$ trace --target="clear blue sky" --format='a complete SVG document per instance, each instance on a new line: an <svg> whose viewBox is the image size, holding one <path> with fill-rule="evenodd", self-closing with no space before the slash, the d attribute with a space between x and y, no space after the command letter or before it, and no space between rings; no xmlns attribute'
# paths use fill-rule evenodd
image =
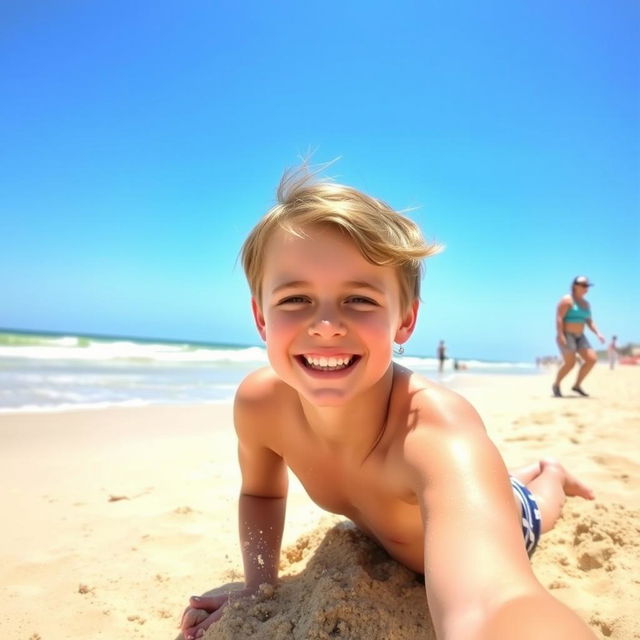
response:
<svg viewBox="0 0 640 640"><path fill-rule="evenodd" d="M251 322L248 291L236 255L246 233L271 204L281 171L312 147L319 162L342 156L330 174L401 208L413 207L426 236L447 244L446 252L428 262L421 321L407 352L429 355L442 337L454 356L520 360L554 352L554 307L574 276L585 273L597 284L589 293L597 323L607 336L617 332L622 342L640 339L640 9L636 1L541 0L477 2L355 2L230 1L37 0L1 3L0 21L0 327L260 344Z"/></svg>

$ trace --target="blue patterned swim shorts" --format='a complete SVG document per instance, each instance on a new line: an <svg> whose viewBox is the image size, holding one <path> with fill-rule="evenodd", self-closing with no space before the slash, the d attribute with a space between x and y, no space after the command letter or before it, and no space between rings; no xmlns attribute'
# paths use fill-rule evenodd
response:
<svg viewBox="0 0 640 640"><path fill-rule="evenodd" d="M529 558L533 554L541 534L541 520L540 511L533 495L528 488L516 479L512 477L510 478L513 491L521 506L522 522L521 521L522 530L525 541L525 545Z"/></svg>

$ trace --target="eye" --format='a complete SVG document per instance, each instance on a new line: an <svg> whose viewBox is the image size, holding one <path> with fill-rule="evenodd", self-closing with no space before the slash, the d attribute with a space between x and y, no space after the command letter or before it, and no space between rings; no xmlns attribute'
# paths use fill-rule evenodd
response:
<svg viewBox="0 0 640 640"><path fill-rule="evenodd" d="M348 303L359 305L370 306L377 306L377 302L370 298L362 296L352 296L347 299Z"/></svg>
<svg viewBox="0 0 640 640"><path fill-rule="evenodd" d="M278 302L278 306L287 305L295 305L307 303L310 301L307 297L298 295L290 296L282 299Z"/></svg>

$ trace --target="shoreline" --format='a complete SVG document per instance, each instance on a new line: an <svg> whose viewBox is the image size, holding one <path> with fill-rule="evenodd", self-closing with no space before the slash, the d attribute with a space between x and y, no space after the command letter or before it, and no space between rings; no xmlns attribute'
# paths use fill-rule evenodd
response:
<svg viewBox="0 0 640 640"><path fill-rule="evenodd" d="M189 406L149 406L60 412L0 414L0 481L4 489L0 502L5 517L0 562L0 589L5 607L0 620L1 637L50 640L127 637L144 639L176 637L179 616L188 596L243 579L236 530L236 502L240 483L230 403ZM640 595L638 540L640 529L640 453L636 445L640 420L640 368L628 367L612 371L598 366L584 384L592 398L551 398L551 373L533 376L476 375L465 371L466 385L463 394L475 405L509 467L552 454L596 489L596 504L570 499L559 527L543 538L532 564L539 579L589 623L598 636L620 640L640 635L640 621L631 619ZM283 573L297 604L297 614L324 616L332 604L330 597L323 605L303 600L306 561L330 565L333 555L324 556L323 512L309 500L297 481L291 483L283 548L293 545L301 534L308 536L295 562L283 558ZM349 542L338 538L336 549L342 553Z"/></svg>
<svg viewBox="0 0 640 640"><path fill-rule="evenodd" d="M68 403L49 406L27 405L16 407L0 406L0 417L26 414L30 415L49 414L61 414L88 411L98 411L118 409L161 408L187 408L226 405L232 403L235 393L235 387L233 393L223 398L212 398L204 400L183 401L179 402L135 399L116 402L101 401L92 403ZM439 375L437 371L415 371L431 381L448 387L459 392L469 385L474 385L477 378L480 383L490 378L504 379L514 377L527 377L538 379L548 373L542 369L530 371L514 369L508 372L495 371L485 372L477 372L473 370L451 371L446 371Z"/></svg>

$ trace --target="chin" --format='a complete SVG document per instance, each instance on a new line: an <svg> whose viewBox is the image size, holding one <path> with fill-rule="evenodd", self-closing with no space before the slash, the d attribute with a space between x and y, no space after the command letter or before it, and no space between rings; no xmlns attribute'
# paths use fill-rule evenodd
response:
<svg viewBox="0 0 640 640"><path fill-rule="evenodd" d="M321 407L337 407L345 405L350 400L350 395L341 390L333 389L323 389L319 390L308 390L301 392L307 401L316 406Z"/></svg>

